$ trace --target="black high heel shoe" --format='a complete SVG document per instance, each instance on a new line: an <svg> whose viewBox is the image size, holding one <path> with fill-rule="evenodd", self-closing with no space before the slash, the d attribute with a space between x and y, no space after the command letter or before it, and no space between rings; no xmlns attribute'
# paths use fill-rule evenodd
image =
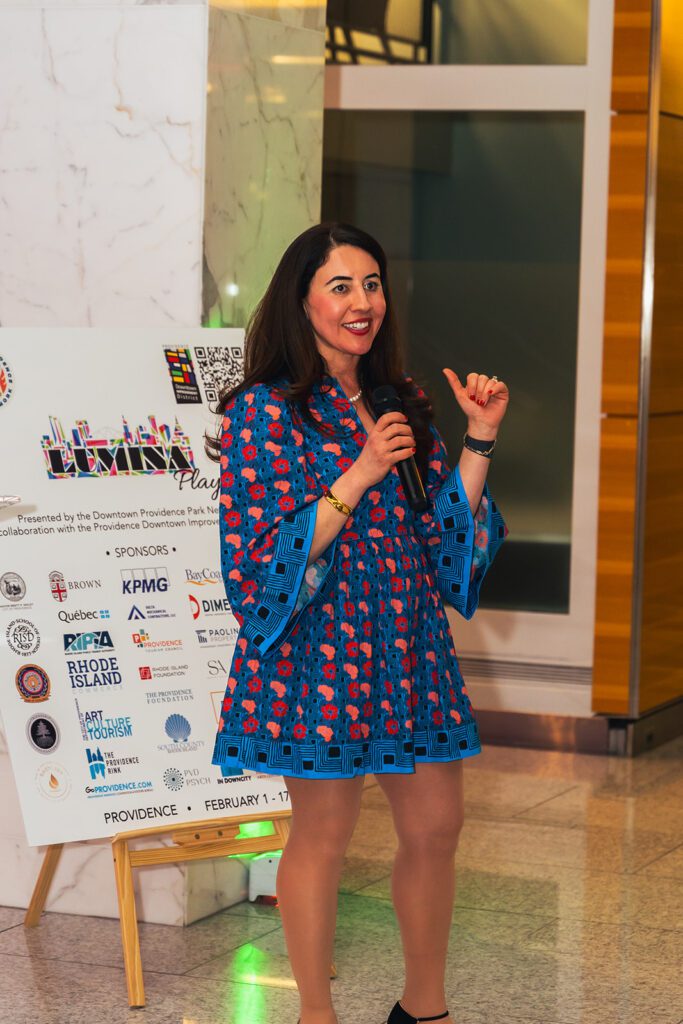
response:
<svg viewBox="0 0 683 1024"><path fill-rule="evenodd" d="M418 1017L418 1018L411 1016L402 1006L398 1000L390 1012L387 1024L420 1024L420 1022L424 1022L440 1020L446 1018L449 1014L448 1010L441 1014L433 1016Z"/></svg>

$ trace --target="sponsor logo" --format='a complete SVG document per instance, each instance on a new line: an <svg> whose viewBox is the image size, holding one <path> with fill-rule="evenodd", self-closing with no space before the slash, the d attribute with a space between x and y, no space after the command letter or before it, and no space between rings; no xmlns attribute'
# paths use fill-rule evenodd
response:
<svg viewBox="0 0 683 1024"><path fill-rule="evenodd" d="M236 638L239 631L236 626L227 626L229 627L195 629L198 643L202 646L217 646L228 645Z"/></svg>
<svg viewBox="0 0 683 1024"><path fill-rule="evenodd" d="M222 580L222 576L220 570L205 568L198 571L189 569L185 569L186 581L188 585L199 586L199 587L217 585Z"/></svg>
<svg viewBox="0 0 683 1024"><path fill-rule="evenodd" d="M116 558L122 558L167 556L169 553L169 549L167 545L146 545L142 546L133 546L115 547L113 550ZM175 546L171 549L175 552Z"/></svg>
<svg viewBox="0 0 683 1024"><path fill-rule="evenodd" d="M169 790L176 791L180 790L184 784L184 780L182 772L175 768L169 768L164 771L163 778L164 783Z"/></svg>
<svg viewBox="0 0 683 1024"><path fill-rule="evenodd" d="M146 691L146 703L150 705L189 702L194 700L194 696L192 690L188 688L178 688L178 689Z"/></svg>
<svg viewBox="0 0 683 1024"><path fill-rule="evenodd" d="M8 646L16 654L23 657L36 653L40 646L40 635L36 626L28 620L21 618L10 621L5 634Z"/></svg>
<svg viewBox="0 0 683 1024"><path fill-rule="evenodd" d="M0 576L0 594L4 600L12 604L16 604L22 601L26 593L26 585L22 577L18 574L14 572L6 572Z"/></svg>
<svg viewBox="0 0 683 1024"><path fill-rule="evenodd" d="M13 391L13 377L11 369L5 359L0 354L0 409L9 401Z"/></svg>
<svg viewBox="0 0 683 1024"><path fill-rule="evenodd" d="M35 777L35 783L41 795L48 799L57 801L65 799L71 790L71 781L67 771L63 766L54 762L50 762L40 767Z"/></svg>
<svg viewBox="0 0 683 1024"><path fill-rule="evenodd" d="M178 816L178 810L176 805L171 804L169 805L161 805L146 807L139 807L109 812L105 812L103 816L105 824L120 824L135 821L149 820L157 818L173 818Z"/></svg>
<svg viewBox="0 0 683 1024"><path fill-rule="evenodd" d="M128 616L128 621L136 621L150 619L156 619L175 618L175 613L164 607L152 604L146 603L142 607L138 604L132 606L131 610Z"/></svg>
<svg viewBox="0 0 683 1024"><path fill-rule="evenodd" d="M119 716L113 717L105 716L102 709L82 711L76 699L75 701L81 730L81 734L84 741L100 741L115 738L126 738L132 736L133 730L131 716Z"/></svg>
<svg viewBox="0 0 683 1024"><path fill-rule="evenodd" d="M41 753L50 753L58 748L60 737L59 728L54 720L46 715L38 714L31 717L28 722L26 728L27 737L34 749Z"/></svg>
<svg viewBox="0 0 683 1024"><path fill-rule="evenodd" d="M99 590L103 585L101 580L96 578L78 579L73 579L65 580L64 576L61 572L54 570L49 575L49 579L52 596L55 600L61 603L67 600L70 591Z"/></svg>
<svg viewBox="0 0 683 1024"><path fill-rule="evenodd" d="M98 780L106 780L112 775L119 775L125 769L139 764L139 758L135 756L129 757L116 757L112 752L104 751L99 747L93 749L86 747L86 756L91 781L95 785L86 785L85 790L86 795L89 799L113 796L119 796L128 792L153 791L153 782L149 779L137 780L125 780L110 782L99 782Z"/></svg>
<svg viewBox="0 0 683 1024"><path fill-rule="evenodd" d="M172 753L189 752L194 752L201 749L205 744L204 740L190 740L191 728L189 720L183 715L175 713L167 717L164 728L167 736L171 739L171 743L157 745L157 749Z"/></svg>
<svg viewBox="0 0 683 1024"><path fill-rule="evenodd" d="M110 618L110 611L105 609L96 610L92 610L86 611L80 610L73 612L68 612L62 609L58 613L58 618L64 623L93 621L100 619L106 620Z"/></svg>
<svg viewBox="0 0 683 1024"><path fill-rule="evenodd" d="M198 599L193 593L188 595L194 621L196 621L201 615L210 616L230 614L231 610L227 597L219 598L202 598Z"/></svg>
<svg viewBox="0 0 683 1024"><path fill-rule="evenodd" d="M59 419L50 416L50 433L43 435L41 442L49 479L65 479L151 475L194 471L194 460L190 440L176 419L173 429L166 424L158 424L154 416L148 416L148 426L140 425L133 430L123 417L121 430L113 436L94 437L87 420L76 420L76 426L65 432Z"/></svg>
<svg viewBox="0 0 683 1024"><path fill-rule="evenodd" d="M192 360L190 349L186 348L165 348L164 351L177 404L201 404L202 401Z"/></svg>
<svg viewBox="0 0 683 1024"><path fill-rule="evenodd" d="M49 575L50 588L53 599L61 603L67 599L68 595L64 577L62 573L58 571L52 571Z"/></svg>
<svg viewBox="0 0 683 1024"><path fill-rule="evenodd" d="M114 646L109 632L105 630L100 631L63 634L64 652L69 654L76 653L83 653L96 652L106 650L113 650Z"/></svg>
<svg viewBox="0 0 683 1024"><path fill-rule="evenodd" d="M170 584L166 567L149 567L145 568L121 570L122 584L122 591L124 595L167 593Z"/></svg>
<svg viewBox="0 0 683 1024"><path fill-rule="evenodd" d="M141 680L146 681L157 679L166 679L174 677L186 675L189 669L188 663L178 665L174 664L151 666L142 666L138 669Z"/></svg>
<svg viewBox="0 0 683 1024"><path fill-rule="evenodd" d="M22 665L15 675L15 683L20 696L25 702L32 703L42 702L49 698L51 683L47 672L39 666L34 664Z"/></svg>
<svg viewBox="0 0 683 1024"><path fill-rule="evenodd" d="M206 661L208 674L210 677L221 676L227 676L229 671L229 665L219 658L211 658Z"/></svg>
<svg viewBox="0 0 683 1024"><path fill-rule="evenodd" d="M133 642L137 647L149 650L159 650L182 649L183 645L182 639L177 638L158 640L153 640L148 632L141 630L131 634Z"/></svg>
<svg viewBox="0 0 683 1024"><path fill-rule="evenodd" d="M85 659L80 659L73 661L67 660L67 666L72 688L86 688L106 686L116 686L121 684L122 678L116 656Z"/></svg>

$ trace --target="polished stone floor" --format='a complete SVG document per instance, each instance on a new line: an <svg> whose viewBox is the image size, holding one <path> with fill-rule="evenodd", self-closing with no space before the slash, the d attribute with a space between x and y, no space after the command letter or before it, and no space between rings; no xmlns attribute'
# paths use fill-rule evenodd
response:
<svg viewBox="0 0 683 1024"><path fill-rule="evenodd" d="M467 818L458 853L458 889L448 968L449 1003L455 1024L683 1024L683 739L633 760L494 747L465 763ZM24 931L21 911L0 908L0 1023L14 1024L296 1024L297 1003L276 908L241 904L185 929L148 924L140 927L148 1006L130 1011L127 1006L117 921L48 913L37 930ZM349 853L340 896L334 989L341 1024L382 1024L402 985L397 929L389 900L390 870L394 842L387 805L377 785L365 789L363 811Z"/></svg>

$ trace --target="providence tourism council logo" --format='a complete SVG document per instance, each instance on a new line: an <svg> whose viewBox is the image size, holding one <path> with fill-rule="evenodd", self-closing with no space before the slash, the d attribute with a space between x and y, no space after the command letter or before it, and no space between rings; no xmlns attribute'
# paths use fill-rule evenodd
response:
<svg viewBox="0 0 683 1024"><path fill-rule="evenodd" d="M118 435L93 436L87 420L77 420L69 434L65 432L59 419L50 416L50 433L43 435L41 443L49 479L97 478L101 477L151 475L180 472L192 472L196 469L190 440L176 419L174 427L157 423L155 416L148 416L149 427L140 425L133 430L122 417L122 432Z"/></svg>

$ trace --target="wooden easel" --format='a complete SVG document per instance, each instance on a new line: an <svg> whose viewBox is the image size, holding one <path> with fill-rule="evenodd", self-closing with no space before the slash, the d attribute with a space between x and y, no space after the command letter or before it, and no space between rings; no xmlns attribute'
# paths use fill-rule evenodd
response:
<svg viewBox="0 0 683 1024"><path fill-rule="evenodd" d="M145 998L132 869L141 866L192 861L238 854L258 853L284 848L289 834L291 811L268 813L265 818L263 812L238 819L230 818L163 826L116 834L112 842L126 980L130 1007L144 1007ZM48 846L24 921L26 928L38 925L64 844ZM275 834L258 837L238 837L242 824L264 820L273 821ZM174 846L160 846L132 851L128 844L134 840L171 835ZM336 973L332 966L332 977Z"/></svg>

